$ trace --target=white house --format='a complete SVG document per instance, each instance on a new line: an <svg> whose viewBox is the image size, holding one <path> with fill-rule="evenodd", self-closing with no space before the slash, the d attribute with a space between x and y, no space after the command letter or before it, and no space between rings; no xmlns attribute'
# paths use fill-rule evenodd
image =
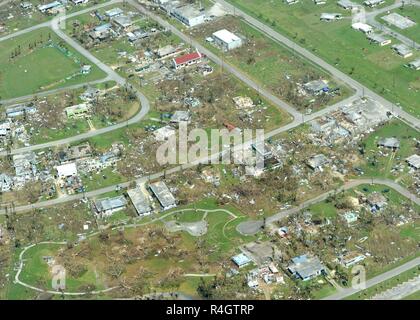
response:
<svg viewBox="0 0 420 320"><path fill-rule="evenodd" d="M178 8L173 9L171 13L173 16L183 23L190 27L192 27L196 26L205 22L205 16L204 12L190 5L186 5Z"/></svg>
<svg viewBox="0 0 420 320"><path fill-rule="evenodd" d="M213 33L213 38L216 44L220 47L225 51L227 51L232 50L241 46L242 46L242 39L237 36L231 32L225 29L223 29Z"/></svg>

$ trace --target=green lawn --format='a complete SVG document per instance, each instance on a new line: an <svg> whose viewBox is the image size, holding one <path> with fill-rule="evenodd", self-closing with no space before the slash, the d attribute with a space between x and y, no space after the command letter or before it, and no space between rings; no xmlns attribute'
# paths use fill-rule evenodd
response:
<svg viewBox="0 0 420 320"><path fill-rule="evenodd" d="M415 138L418 137L418 132L399 120L394 120L378 128L378 129L366 137L362 142L365 152L365 165L362 167L366 176L373 177L379 177L395 179L406 174L407 169L403 172L397 172L393 175L390 173L393 167L398 164L405 164L405 159L410 156L416 153L416 145ZM397 138L400 142L400 148L395 152L376 146L380 138L390 138L392 137Z"/></svg>
<svg viewBox="0 0 420 320"><path fill-rule="evenodd" d="M336 217L337 215L337 210L332 203L326 202L325 201L312 205L309 209L312 214L313 212L314 217L323 218L327 218L331 219Z"/></svg>
<svg viewBox="0 0 420 320"><path fill-rule="evenodd" d="M405 61L393 53L388 46L382 47L370 44L363 34L350 28L351 20L347 19L331 23L322 23L319 19L321 12L336 12L348 17L349 13L339 8L335 2L320 6L305 1L289 6L280 1L246 0L228 0L242 9L267 24L282 34L310 50L315 54L381 95L395 103L400 103L403 108L414 115L420 116L420 79L416 71L404 67ZM417 52L413 58L420 56Z"/></svg>
<svg viewBox="0 0 420 320"><path fill-rule="evenodd" d="M388 15L388 13L381 15L376 18L379 22L386 25L397 32L406 36L414 41L418 43L420 42L420 10L418 6L410 5L404 5L406 6L391 11L399 14L408 18L413 21L417 23L417 25L410 27L406 29L401 29L393 25L387 23L385 20L381 19L384 16Z"/></svg>
<svg viewBox="0 0 420 320"><path fill-rule="evenodd" d="M34 93L72 85L95 80L105 77L105 73L100 70L95 66L92 66L92 70L89 74L83 75L79 73L82 64L91 64L89 61L82 57L73 49L64 44L62 45L69 50L67 55L62 52L56 47L51 47L47 45L49 38L55 45L61 42L49 28L43 28L0 43L0 95L1 99L5 99L22 96ZM21 52L16 56L14 53ZM11 58L14 54L15 58Z"/></svg>
<svg viewBox="0 0 420 320"><path fill-rule="evenodd" d="M50 271L50 268L43 257L51 256L53 258L57 256L61 245L53 244L40 244L27 250L24 256L26 260L25 266L20 276L20 280L28 284L47 289L52 290L52 275ZM88 284L92 284L96 286L96 289L101 289L103 288L102 284L98 284L94 272L88 268L80 277L76 278L71 277L67 272L66 277L66 291L77 291L82 286Z"/></svg>

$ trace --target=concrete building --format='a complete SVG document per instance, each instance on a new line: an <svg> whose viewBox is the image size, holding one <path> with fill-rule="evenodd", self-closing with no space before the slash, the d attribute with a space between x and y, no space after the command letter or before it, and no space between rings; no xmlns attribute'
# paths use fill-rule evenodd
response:
<svg viewBox="0 0 420 320"><path fill-rule="evenodd" d="M216 32L214 32L212 36L216 45L217 45L224 51L228 51L242 46L242 39L237 36L229 31L225 29L223 29Z"/></svg>
<svg viewBox="0 0 420 320"><path fill-rule="evenodd" d="M403 44L397 44L392 46L392 50L393 50L399 55L404 58L407 58L413 55L413 53L409 47Z"/></svg>
<svg viewBox="0 0 420 320"><path fill-rule="evenodd" d="M71 0L74 5L84 4L88 3L89 0Z"/></svg>
<svg viewBox="0 0 420 320"><path fill-rule="evenodd" d="M181 7L175 8L171 11L171 15L178 19L181 22L190 27L192 27L196 26L205 22L205 16L204 11L200 10L195 7L191 5L186 5Z"/></svg>
<svg viewBox="0 0 420 320"><path fill-rule="evenodd" d="M304 88L308 93L317 95L318 94L329 91L329 87L327 81L323 80L315 80L307 82L303 86Z"/></svg>
<svg viewBox="0 0 420 320"><path fill-rule="evenodd" d="M64 164L63 165L57 166L57 176L60 178L65 178L69 177L76 176L78 172L77 169L76 163L74 162L70 163Z"/></svg>
<svg viewBox="0 0 420 320"><path fill-rule="evenodd" d="M342 19L342 14L338 13L322 13L320 17L321 22L322 21L326 21L328 22L340 20Z"/></svg>
<svg viewBox="0 0 420 320"><path fill-rule="evenodd" d="M369 7L372 8L382 4L386 1L382 0L368 0L363 2L364 5Z"/></svg>
<svg viewBox="0 0 420 320"><path fill-rule="evenodd" d="M247 265L252 261L248 256L243 253L241 253L237 255L232 257L232 260L237 267L240 268L241 268Z"/></svg>
<svg viewBox="0 0 420 320"><path fill-rule="evenodd" d="M363 261L366 257L362 254L356 253L358 252L352 251L354 252L350 252L344 255L340 258L340 262L343 266L347 268L356 264L361 261Z"/></svg>
<svg viewBox="0 0 420 320"><path fill-rule="evenodd" d="M137 188L129 189L127 193L136 211L139 216L144 216L149 214L152 212L152 208L151 208L149 199L149 195L142 191L140 186L135 187Z"/></svg>
<svg viewBox="0 0 420 320"><path fill-rule="evenodd" d="M174 46L170 45L167 45L163 47L158 49L157 52L157 56L160 58L164 58L174 54L178 51L177 50Z"/></svg>
<svg viewBox="0 0 420 320"><path fill-rule="evenodd" d="M373 28L369 25L364 23L358 22L352 24L352 28L355 30L363 32L364 34L368 34L372 32L373 30Z"/></svg>
<svg viewBox="0 0 420 320"><path fill-rule="evenodd" d="M347 0L339 0L337 3L337 5L346 10L351 10L360 6L360 5L351 1Z"/></svg>
<svg viewBox="0 0 420 320"><path fill-rule="evenodd" d="M170 126L166 126L153 131L156 141L160 141L160 142L164 141L168 139L176 133L175 129Z"/></svg>
<svg viewBox="0 0 420 320"><path fill-rule="evenodd" d="M190 66L201 62L203 56L200 52L196 51L173 59L173 67L176 69L180 69L184 67Z"/></svg>
<svg viewBox="0 0 420 320"><path fill-rule="evenodd" d="M304 281L307 281L316 277L322 274L326 274L326 267L320 262L319 258L305 254L300 256L299 256L292 259L292 263L288 267L288 271L294 276Z"/></svg>
<svg viewBox="0 0 420 320"><path fill-rule="evenodd" d="M123 14L125 12L122 9L118 8L115 8L111 9L105 12L105 15L109 18L113 18Z"/></svg>
<svg viewBox="0 0 420 320"><path fill-rule="evenodd" d="M377 146L379 146L395 150L399 148L400 147L400 143L399 140L393 137L389 138L383 138L378 141Z"/></svg>
<svg viewBox="0 0 420 320"><path fill-rule="evenodd" d="M406 159L406 161L410 167L415 168L413 169L419 170L420 168L420 155L414 154Z"/></svg>
<svg viewBox="0 0 420 320"><path fill-rule="evenodd" d="M66 115L69 119L81 118L87 115L89 111L89 108L87 104L85 103L83 103L81 104L65 108L64 111Z"/></svg>
<svg viewBox="0 0 420 320"><path fill-rule="evenodd" d="M175 198L166 185L163 181L161 181L150 184L149 187L153 194L157 199L165 211L171 208L176 207L176 200Z"/></svg>
<svg viewBox="0 0 420 320"><path fill-rule="evenodd" d="M47 4L41 5L38 6L38 10L43 13L47 13L52 12L58 10L59 10L62 8L64 8L62 3L58 1L55 1Z"/></svg>
<svg viewBox="0 0 420 320"><path fill-rule="evenodd" d="M127 31L128 30L132 27L133 23L130 17L125 15L119 15L111 19L111 22L113 25L121 30Z"/></svg>
<svg viewBox="0 0 420 320"><path fill-rule="evenodd" d="M171 123L189 122L191 118L191 114L189 111L181 110L177 110L179 111L175 111L170 120Z"/></svg>
<svg viewBox="0 0 420 320"><path fill-rule="evenodd" d="M102 218L111 216L113 213L122 210L126 207L127 203L126 199L122 196L119 196L111 198L106 198L95 201L94 203L97 214Z"/></svg>
<svg viewBox="0 0 420 320"><path fill-rule="evenodd" d="M416 70L420 70L420 58L416 60L409 63L408 66L410 68Z"/></svg>

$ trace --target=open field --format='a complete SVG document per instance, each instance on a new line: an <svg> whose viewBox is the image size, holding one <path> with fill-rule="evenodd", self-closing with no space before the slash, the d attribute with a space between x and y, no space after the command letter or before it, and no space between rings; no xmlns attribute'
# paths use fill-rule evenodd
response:
<svg viewBox="0 0 420 320"><path fill-rule="evenodd" d="M83 58L69 47L67 51L67 45L63 44L57 36L48 28L44 28L32 32L0 43L0 95L1 99L5 99L22 96L38 92L95 80L102 78L106 75L94 65L89 74L81 74L80 70L83 64L89 65L91 63Z"/></svg>
<svg viewBox="0 0 420 320"><path fill-rule="evenodd" d="M331 23L326 23L319 20L320 14L324 12L336 12L348 17L348 12L341 9L334 3L318 6L312 3L302 2L289 6L280 1L276 2L270 2L259 0L229 0L249 14L266 23L279 32L297 42L325 60L386 98L401 105L406 111L418 116L420 115L420 80L417 72L404 67L405 61L394 54L390 48L371 45L362 33L354 30L350 27L351 20L347 18ZM417 53L411 60L417 58Z"/></svg>
<svg viewBox="0 0 420 320"><path fill-rule="evenodd" d="M197 296L197 287L202 281L193 281L183 274L207 274L220 272L220 262L225 261L236 252L236 247L244 241L250 241L256 237L244 237L237 233L233 222L236 218L223 211L217 211L207 213L205 219L208 224L208 232L200 237L193 237L184 232L168 233L159 221L149 226L141 226L113 232L103 231L98 235L81 242L76 246L69 246L44 244L38 245L28 250L25 254L25 265L19 280L28 284L43 288L51 289L51 264L61 264L65 266L67 271L67 291L80 291L99 290L107 287L125 285L110 292L105 296L122 297L148 293L154 291L180 291L190 295ZM9 291L10 298L28 298L31 293L17 285L12 285ZM208 200L194 205L194 209L213 210L209 208L220 208L212 201ZM239 220L240 214L236 209L227 207L222 208L233 211ZM191 221L190 211L186 211L186 219ZM184 213L178 214L181 220ZM50 259L50 266L46 263ZM169 220L171 215L164 219Z"/></svg>

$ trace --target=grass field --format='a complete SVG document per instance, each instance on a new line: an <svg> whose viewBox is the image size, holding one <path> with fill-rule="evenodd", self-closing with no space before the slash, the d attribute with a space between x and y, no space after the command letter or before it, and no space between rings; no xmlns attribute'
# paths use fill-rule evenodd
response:
<svg viewBox="0 0 420 320"><path fill-rule="evenodd" d="M402 178L407 175L407 168L402 171L393 169L396 166L401 164L405 165L405 159L410 156L416 153L416 137L418 137L418 132L399 120L394 120L379 128L374 132L366 137L362 142L365 150L365 163L362 167L366 176L373 177L380 177L394 179ZM400 142L400 147L397 151L393 152L384 148L376 146L380 138L390 138L392 137L397 138Z"/></svg>
<svg viewBox="0 0 420 320"><path fill-rule="evenodd" d="M414 26L406 29L401 29L393 25L387 23L385 20L381 19L382 17L387 15L388 13L376 17L377 21L383 24L387 25L392 29L403 35L404 35L420 44L420 8L417 6L407 4L406 6L391 11L399 14L408 18L418 24Z"/></svg>
<svg viewBox="0 0 420 320"><path fill-rule="evenodd" d="M331 23L322 23L319 19L321 12L338 12L348 17L348 12L342 10L334 3L328 3L322 6L317 6L312 3L302 2L289 6L280 1L244 0L228 0L253 16L257 18L312 52L381 95L395 103L400 103L403 108L414 115L420 116L420 79L417 72L404 67L405 61L393 53L389 47L382 47L371 45L362 33L354 31L350 26L350 18ZM415 54L414 59L419 54Z"/></svg>
<svg viewBox="0 0 420 320"><path fill-rule="evenodd" d="M0 98L5 99L22 96L38 92L95 80L105 77L105 73L100 70L95 66L92 66L92 70L89 74L83 75L79 73L82 64L90 64L90 62L82 57L71 48L68 48L71 56L67 56L55 47L46 46L49 39L55 44L61 43L59 39L49 28L43 28L24 35L13 38L0 43ZM18 56L15 52L19 52Z"/></svg>

